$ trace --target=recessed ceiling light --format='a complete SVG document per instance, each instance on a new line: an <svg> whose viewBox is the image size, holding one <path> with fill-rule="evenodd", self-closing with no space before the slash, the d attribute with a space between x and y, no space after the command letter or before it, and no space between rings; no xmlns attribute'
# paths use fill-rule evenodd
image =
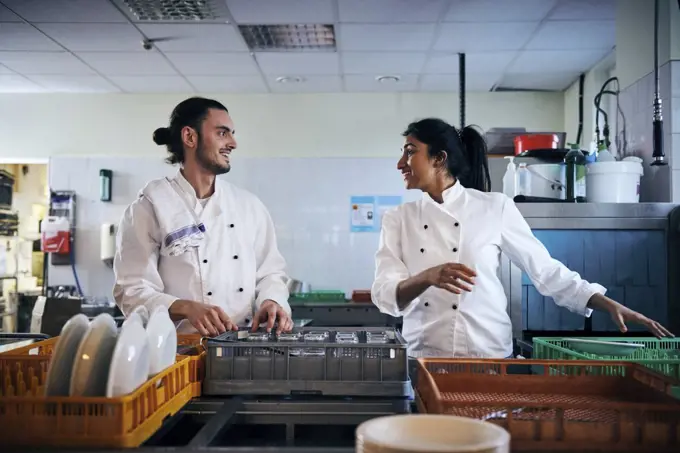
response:
<svg viewBox="0 0 680 453"><path fill-rule="evenodd" d="M376 77L376 81L380 83L396 83L400 81L400 77L395 75L387 75L385 76L380 76Z"/></svg>
<svg viewBox="0 0 680 453"><path fill-rule="evenodd" d="M275 82L282 83L300 83L304 81L305 80L301 77L295 77L286 76L282 77L278 77Z"/></svg>

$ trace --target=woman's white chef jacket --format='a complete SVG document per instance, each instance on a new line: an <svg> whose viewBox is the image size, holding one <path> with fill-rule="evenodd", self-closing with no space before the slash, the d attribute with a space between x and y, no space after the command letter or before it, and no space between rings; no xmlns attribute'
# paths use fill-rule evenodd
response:
<svg viewBox="0 0 680 453"><path fill-rule="evenodd" d="M420 200L404 204L386 213L383 217L379 249L376 255L376 271L372 291L373 302L382 312L395 316L403 316L403 334L408 343L409 355L413 357L475 357L504 358L512 355L512 326L507 310L507 300L498 274L501 250L526 273L542 295L552 297L558 305L585 316L592 312L586 305L592 294L606 292L603 286L589 283L550 256L543 244L534 236L525 220L511 199L500 193L485 193L456 184L444 192L442 205L426 194ZM472 292L459 295L434 287L429 288L402 311L397 307L396 288L401 281L434 266L457 261L475 270L477 275Z"/></svg>
<svg viewBox="0 0 680 453"><path fill-rule="evenodd" d="M178 172L175 178L181 188L181 194L194 209L199 219L205 226L205 237L200 246L178 256L164 256L158 253L162 237L151 202L145 197L140 197L127 208L120 223L117 235L117 249L114 261L115 282L114 295L117 304L126 315L142 303L150 309L157 305L169 306L177 299L192 300L221 307L232 320L241 325L249 323L254 313L265 300L270 299L278 303L290 314L289 294L285 280L286 262L277 249L274 225L266 208L256 196L225 181L217 179L214 193L203 209L190 183ZM176 326L179 333L196 332L186 319Z"/></svg>

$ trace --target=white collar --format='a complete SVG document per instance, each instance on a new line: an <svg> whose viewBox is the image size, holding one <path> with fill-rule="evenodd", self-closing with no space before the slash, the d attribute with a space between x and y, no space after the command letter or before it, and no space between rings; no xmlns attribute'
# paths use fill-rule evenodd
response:
<svg viewBox="0 0 680 453"><path fill-rule="evenodd" d="M459 199L464 192L466 188L459 182L461 181L456 181L453 186L450 187L443 191L442 196L443 202L442 204L449 204L454 202ZM423 193L423 198L427 201L434 203L438 205L440 204L436 201L426 192Z"/></svg>

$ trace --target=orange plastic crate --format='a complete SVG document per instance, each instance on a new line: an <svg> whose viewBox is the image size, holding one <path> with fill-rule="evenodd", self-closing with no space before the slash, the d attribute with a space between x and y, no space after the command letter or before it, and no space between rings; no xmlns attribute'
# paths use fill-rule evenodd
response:
<svg viewBox="0 0 680 453"><path fill-rule="evenodd" d="M178 345L193 346L192 350L187 354L177 354L177 361L181 361L185 358L189 358L190 381L193 389L192 396L198 398L201 394L202 384L205 371L205 361L206 355L205 350L201 344L201 336L197 334L188 334L184 335L178 335ZM36 357L36 360L31 361L29 367L34 370L43 381L46 373L49 360L59 337L49 338L32 344L0 353L0 376L3 376L2 370L4 366L9 366L10 362L4 364L1 358L6 357L29 356Z"/></svg>
<svg viewBox="0 0 680 453"><path fill-rule="evenodd" d="M176 363L150 380L131 394L120 398L86 397L44 397L42 388L46 369L44 356L28 356L17 359L17 356L1 356L0 361L0 374L2 378L0 398L0 438L4 445L23 446L126 448L139 446L159 429L165 419L179 411L192 397L193 389L189 379L190 369L190 360L186 358Z"/></svg>
<svg viewBox="0 0 680 453"><path fill-rule="evenodd" d="M417 402L420 412L455 415L487 420L506 428L511 434L513 451L569 451L680 452L680 402L671 397L672 386L677 384L674 380L636 364L624 362L512 360L419 359ZM507 374L507 366L531 366L534 371L542 374Z"/></svg>

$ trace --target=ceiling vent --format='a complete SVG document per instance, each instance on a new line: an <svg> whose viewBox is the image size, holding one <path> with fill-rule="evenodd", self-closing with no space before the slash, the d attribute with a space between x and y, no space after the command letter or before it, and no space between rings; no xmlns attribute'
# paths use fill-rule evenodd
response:
<svg viewBox="0 0 680 453"><path fill-rule="evenodd" d="M336 51L336 43L333 25L313 24L303 24L299 25L239 25L239 29L251 51Z"/></svg>
<svg viewBox="0 0 680 453"><path fill-rule="evenodd" d="M224 1L212 0L118 0L123 6L126 11L133 21L140 22L194 22L227 21L227 13Z"/></svg>

